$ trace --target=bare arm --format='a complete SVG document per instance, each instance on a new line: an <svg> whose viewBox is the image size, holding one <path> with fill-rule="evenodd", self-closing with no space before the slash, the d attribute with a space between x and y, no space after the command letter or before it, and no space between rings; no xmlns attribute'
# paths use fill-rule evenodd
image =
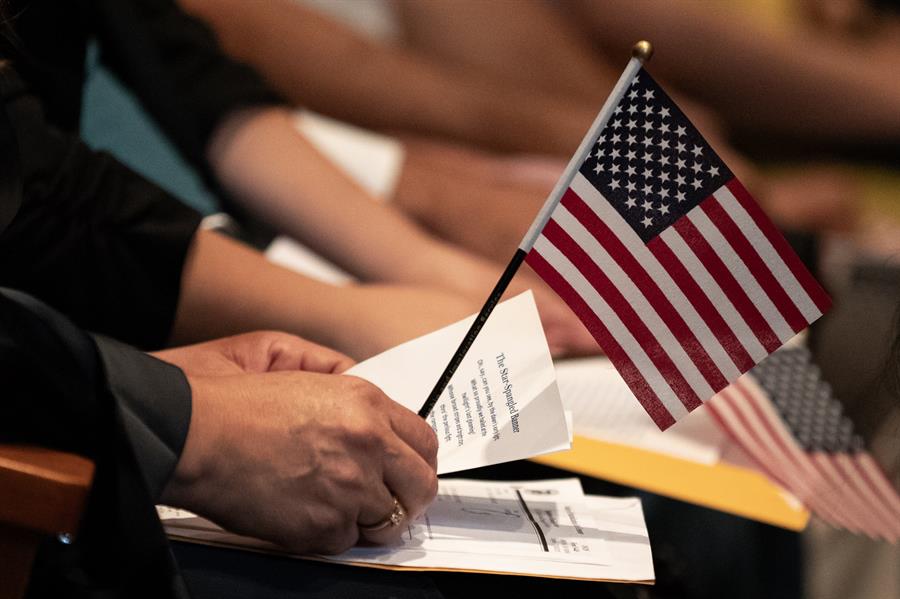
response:
<svg viewBox="0 0 900 599"><path fill-rule="evenodd" d="M897 140L900 136L900 80L888 74L897 61L878 60L861 49L851 49L805 31L795 31L789 36L767 29L723 3L687 1L661 2L635 2L631 0L577 0L584 21L592 25L597 41L621 56L639 37L652 40L657 50L653 60L653 70L716 107L735 126L751 132L763 127L766 131L829 141Z"/></svg>
<svg viewBox="0 0 900 599"><path fill-rule="evenodd" d="M273 108L234 114L218 129L209 149L210 161L220 181L254 212L279 229L301 240L363 280L398 281L419 280L418 263L444 251L443 247L390 207L382 205L338 170L325 158L294 128L291 115L287 109Z"/></svg>
<svg viewBox="0 0 900 599"><path fill-rule="evenodd" d="M294 129L287 111L267 109L233 117L213 141L211 161L221 180L258 214L282 230L300 239L336 263L365 280L436 288L460 295L481 304L500 277L502 266L433 236L421 229L407 216L390 205L376 201L337 170ZM582 327L558 296L538 290L537 302L546 326L552 322L583 331ZM460 203L453 204L471 220L487 218L491 214L489 207ZM454 186L456 193L476 192L460 186ZM525 218L530 220L534 212L525 206ZM522 290L530 285L524 282L513 289ZM508 247L510 257L516 248Z"/></svg>
<svg viewBox="0 0 900 599"><path fill-rule="evenodd" d="M490 76L492 80L513 82L528 92L518 102L527 102L536 90L562 97L572 97L589 102L596 112L619 77L618 64L612 67L607 64L579 28L566 18L568 10L566 3L523 0L394 0L393 5L403 28L406 43L423 53L440 59L445 63ZM622 64L628 57L626 53L621 59Z"/></svg>
<svg viewBox="0 0 900 599"><path fill-rule="evenodd" d="M194 239L183 270L181 289L171 340L172 344L187 344L256 330L273 330L289 332L339 350L357 359L363 359L463 318L477 311L499 274L493 274L477 301L441 290L414 286L384 285L332 286L299 275L269 262L257 252L216 233L201 230ZM511 293L517 293L533 285L550 347L554 355L597 352L596 344L571 311L550 291L543 288L535 279L520 280L511 287ZM455 275L469 282L467 272L463 270Z"/></svg>
<svg viewBox="0 0 900 599"><path fill-rule="evenodd" d="M201 230L195 237L183 271L181 290L172 337L174 344L191 343L244 332L267 329L290 332L340 350L358 359L367 357L469 315L478 307L471 301L440 291L404 286L370 285L335 287L299 275L269 262L257 252L216 233Z"/></svg>
<svg viewBox="0 0 900 599"><path fill-rule="evenodd" d="M533 89L524 94L518 85L507 85L493 77L475 74L470 69L453 69L422 54L373 41L291 0L178 0L184 9L207 22L215 31L227 53L255 67L283 95L295 103L366 127L433 134L497 149L570 153L591 121L597 108L580 96L574 99Z"/></svg>
<svg viewBox="0 0 900 599"><path fill-rule="evenodd" d="M215 136L210 150L211 162L220 180L259 216L308 245L363 280L437 287L479 299L485 296L499 276L499 266L440 240L424 232L399 210L375 200L321 156L293 126L290 113L280 109L265 109L231 117Z"/></svg>

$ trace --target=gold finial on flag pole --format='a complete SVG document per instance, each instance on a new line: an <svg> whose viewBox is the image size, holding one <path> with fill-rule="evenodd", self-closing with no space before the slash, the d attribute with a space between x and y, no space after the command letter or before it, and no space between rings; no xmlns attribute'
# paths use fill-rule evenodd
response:
<svg viewBox="0 0 900 599"><path fill-rule="evenodd" d="M644 63L650 60L654 51L652 44L648 41L642 40L634 44L632 51L632 56Z"/></svg>

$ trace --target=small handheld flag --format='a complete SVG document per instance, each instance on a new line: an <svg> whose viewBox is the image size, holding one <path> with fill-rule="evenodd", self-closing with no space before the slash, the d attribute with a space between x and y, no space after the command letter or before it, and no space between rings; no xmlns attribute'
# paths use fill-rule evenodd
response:
<svg viewBox="0 0 900 599"><path fill-rule="evenodd" d="M823 314L831 301L763 212L678 107L642 67L652 50L647 42L638 43L622 76L529 230L509 266L423 408L426 416L492 309L523 259L564 299L589 330L656 424L663 430L721 390Z"/></svg>
<svg viewBox="0 0 900 599"><path fill-rule="evenodd" d="M900 495L854 429L854 425L844 413L842 404L833 394L830 386L824 381L807 347L783 347L717 395L708 403L709 413L722 430L736 442L766 475L790 491L824 521L834 526L895 543L900 539Z"/></svg>

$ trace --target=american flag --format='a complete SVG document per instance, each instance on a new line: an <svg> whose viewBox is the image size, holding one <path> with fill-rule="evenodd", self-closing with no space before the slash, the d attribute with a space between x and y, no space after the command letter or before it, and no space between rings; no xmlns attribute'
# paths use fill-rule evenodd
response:
<svg viewBox="0 0 900 599"><path fill-rule="evenodd" d="M576 312L658 426L663 430L721 390L823 314L831 302L749 194L676 105L642 67L632 79L562 196L524 259Z"/></svg>
<svg viewBox="0 0 900 599"><path fill-rule="evenodd" d="M708 410L720 427L754 460L761 471L795 495L815 514L832 525L892 542L900 541L900 496L872 456L866 451L862 438L854 432L853 424L843 413L842 404L833 396L830 386L821 379L819 370L805 347L780 349L708 402Z"/></svg>

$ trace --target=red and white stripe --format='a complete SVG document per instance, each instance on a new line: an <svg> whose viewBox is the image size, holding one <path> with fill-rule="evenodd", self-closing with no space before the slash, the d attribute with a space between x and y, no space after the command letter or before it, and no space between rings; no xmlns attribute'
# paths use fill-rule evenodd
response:
<svg viewBox="0 0 900 599"><path fill-rule="evenodd" d="M646 245L595 187L578 172L525 259L575 311L599 343L661 430L714 395L823 313L830 301L771 223L737 181L733 179Z"/></svg>
<svg viewBox="0 0 900 599"><path fill-rule="evenodd" d="M708 409L716 422L757 464L762 472L799 498L809 509L830 524L873 537L881 537L893 543L900 539L900 497L871 456L864 452L852 453L805 452L794 439L765 392L750 375L745 375L715 396L708 404Z"/></svg>
<svg viewBox="0 0 900 599"><path fill-rule="evenodd" d="M839 522L840 526L856 531L860 528L852 521L841 516L841 511L836 499L826 492L828 488L827 483L807 459L778 418L772 419L770 411L760 406L758 401L752 399L756 394L745 386L748 377L744 376L709 402L709 412L724 431L756 461L761 471L798 497L806 506L830 520Z"/></svg>
<svg viewBox="0 0 900 599"><path fill-rule="evenodd" d="M859 452L852 455L852 464L861 475L867 486L880 500L885 509L892 515L894 524L891 528L895 534L890 542L897 542L900 538L900 494L888 479L883 470L868 452Z"/></svg>
<svg viewBox="0 0 900 599"><path fill-rule="evenodd" d="M891 542L897 542L900 538L900 496L890 485L881 469L877 468L877 476L880 483L885 484L891 489L889 494L884 494L884 487L877 484L867 473L863 462L873 461L872 457L866 452L844 453L826 454L844 480L849 482L847 488L852 489L854 493L866 499L864 506L874 518L874 532L869 532L870 536L879 536Z"/></svg>

